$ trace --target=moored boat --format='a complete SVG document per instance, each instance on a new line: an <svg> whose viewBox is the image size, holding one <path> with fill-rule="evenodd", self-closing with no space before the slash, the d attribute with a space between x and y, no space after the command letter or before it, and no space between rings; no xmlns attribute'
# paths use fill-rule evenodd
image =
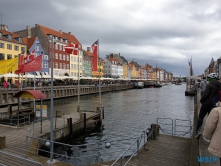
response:
<svg viewBox="0 0 221 166"><path fill-rule="evenodd" d="M135 88L142 88L140 89L144 88L144 83L142 82L139 82L135 83Z"/></svg>

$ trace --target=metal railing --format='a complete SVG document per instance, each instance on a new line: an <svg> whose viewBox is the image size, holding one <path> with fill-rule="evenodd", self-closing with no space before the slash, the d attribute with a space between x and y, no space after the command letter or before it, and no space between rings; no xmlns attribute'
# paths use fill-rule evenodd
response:
<svg viewBox="0 0 221 166"><path fill-rule="evenodd" d="M33 113L23 113L18 115L16 114L11 114L7 112L4 112L0 113L0 124L11 126L15 126L19 127L20 126L28 123L29 125L31 121L31 114Z"/></svg>
<svg viewBox="0 0 221 166"><path fill-rule="evenodd" d="M192 124L190 120L177 119L165 118L157 118L157 124L159 125L160 129L162 132L163 133L167 135L178 136L187 136L185 135L190 134L190 137L191 139ZM172 127L170 128L172 129L168 129L168 126ZM175 124L174 122L175 120Z"/></svg>
<svg viewBox="0 0 221 166"><path fill-rule="evenodd" d="M144 146L144 149L147 150L148 150L145 145L148 140L148 139L153 132L152 128L153 130L152 124L146 128L137 138L123 154L118 158L117 159L111 166L113 166L119 162L120 162L120 165L123 166L121 165L125 166L129 163L133 156L134 158L135 154L137 158L137 161L139 161L139 154L140 148ZM125 161L125 164L123 164L123 159L127 157L127 156L124 155L129 151L132 150L132 153L128 159L128 160ZM142 141L143 139L143 144L141 143ZM135 149L132 148L135 146ZM146 134L146 139L145 137Z"/></svg>
<svg viewBox="0 0 221 166"><path fill-rule="evenodd" d="M6 152L0 151L0 154L3 158L3 154L5 156L7 156L12 160L18 164L20 163L22 165L26 164L34 166L34 165L41 166L42 164L38 162L25 158L11 154ZM6 159L4 163L4 161L2 158L0 161L0 165L10 165L10 160Z"/></svg>

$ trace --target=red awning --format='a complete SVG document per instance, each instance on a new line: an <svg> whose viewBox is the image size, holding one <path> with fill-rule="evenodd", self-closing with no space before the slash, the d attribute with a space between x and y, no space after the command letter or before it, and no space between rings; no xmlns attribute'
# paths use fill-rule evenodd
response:
<svg viewBox="0 0 221 166"><path fill-rule="evenodd" d="M40 98L45 99L47 98L45 94L44 94L39 90L23 90L25 91L20 91L16 93L13 97L29 98L42 99Z"/></svg>

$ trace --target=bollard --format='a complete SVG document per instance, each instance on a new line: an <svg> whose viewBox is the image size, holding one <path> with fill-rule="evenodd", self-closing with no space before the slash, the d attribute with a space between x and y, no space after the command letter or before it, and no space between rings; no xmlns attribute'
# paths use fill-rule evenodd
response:
<svg viewBox="0 0 221 166"><path fill-rule="evenodd" d="M104 119L104 107L102 107L102 119Z"/></svg>
<svg viewBox="0 0 221 166"><path fill-rule="evenodd" d="M152 137L155 141L156 139L156 134L157 136L156 131L156 124L152 124L152 131L153 129Z"/></svg>
<svg viewBox="0 0 221 166"><path fill-rule="evenodd" d="M69 137L72 137L72 118L69 117L67 120L70 133L69 131Z"/></svg>
<svg viewBox="0 0 221 166"><path fill-rule="evenodd" d="M83 113L84 126L84 131L86 131L86 113Z"/></svg>
<svg viewBox="0 0 221 166"><path fill-rule="evenodd" d="M158 125L156 125L156 136L159 136L159 132L160 126Z"/></svg>
<svg viewBox="0 0 221 166"><path fill-rule="evenodd" d="M6 137L4 136L0 136L0 149L2 149L6 147Z"/></svg>

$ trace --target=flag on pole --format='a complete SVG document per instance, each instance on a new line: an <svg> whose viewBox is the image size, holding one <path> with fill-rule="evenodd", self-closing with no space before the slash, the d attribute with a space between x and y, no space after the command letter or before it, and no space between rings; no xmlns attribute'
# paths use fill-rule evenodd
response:
<svg viewBox="0 0 221 166"><path fill-rule="evenodd" d="M98 69L97 64L98 66L98 39L91 47L93 52L92 67L92 71L97 71Z"/></svg>
<svg viewBox="0 0 221 166"><path fill-rule="evenodd" d="M78 44L70 44L64 47L65 48L65 52L69 54L79 55L78 54Z"/></svg>
<svg viewBox="0 0 221 166"><path fill-rule="evenodd" d="M23 59L29 61L30 61L34 60L35 56L35 49L31 52L32 53L28 55Z"/></svg>
<svg viewBox="0 0 221 166"><path fill-rule="evenodd" d="M23 64L22 68L20 68L14 72L17 74L18 74L26 72L31 72L38 71L42 70L42 54L37 57L33 59L33 60Z"/></svg>
<svg viewBox="0 0 221 166"><path fill-rule="evenodd" d="M3 74L15 71L18 69L18 61L19 63L18 58L17 56L16 58L14 58L7 60L1 60L0 63L0 74Z"/></svg>

